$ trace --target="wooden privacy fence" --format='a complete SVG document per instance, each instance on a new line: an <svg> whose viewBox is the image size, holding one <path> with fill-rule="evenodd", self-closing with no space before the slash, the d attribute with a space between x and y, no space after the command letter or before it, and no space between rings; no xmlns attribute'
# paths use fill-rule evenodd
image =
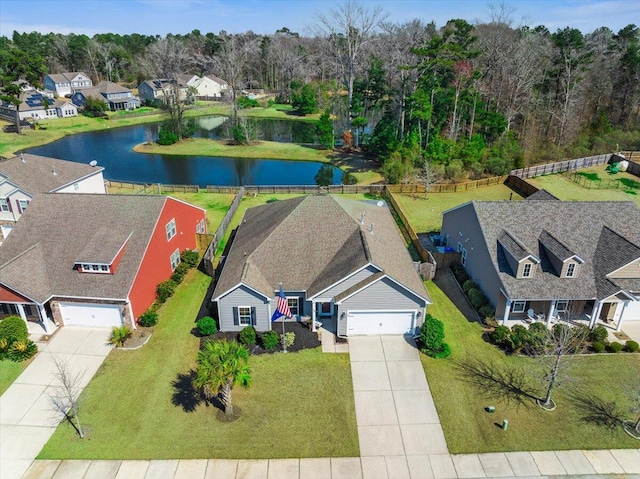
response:
<svg viewBox="0 0 640 479"><path fill-rule="evenodd" d="M221 223L212 237L203 257L203 262L205 270L210 276L214 276L214 263L215 253L219 245L226 233L232 218L236 212L245 193L244 187L239 187L236 195L229 209L226 213Z"/></svg>
<svg viewBox="0 0 640 479"><path fill-rule="evenodd" d="M321 192L335 194L362 194L366 193L383 195L385 190L386 185L331 185L327 186L307 185L286 185L282 186L276 185L271 186L255 185L248 185L244 187L247 194L309 194Z"/></svg>
<svg viewBox="0 0 640 479"><path fill-rule="evenodd" d="M508 176L504 176L493 177L459 183L454 183L432 184L427 188L422 184L405 184L385 185L386 191L394 193L403 193L424 194L426 188L428 193L447 193L465 191L488 186L491 186L504 183Z"/></svg>
<svg viewBox="0 0 640 479"><path fill-rule="evenodd" d="M409 235L411 241L423 262L431 264L433 267L429 269L429 277L426 279L432 279L435 274L436 265L436 261L431 253L423 247L417 234L400 206L393 195L392 191L387 191L386 197L400 219Z"/></svg>
<svg viewBox="0 0 640 479"><path fill-rule="evenodd" d="M509 174L522 178L527 178L562 172L582 168L586 168L600 165L608 163L609 159L611 158L611 154L604 154L576 159L528 167L520 169L512 170Z"/></svg>
<svg viewBox="0 0 640 479"><path fill-rule="evenodd" d="M526 198L540 190L538 188L527 181L517 176L509 175L505 181L505 185L518 193Z"/></svg>

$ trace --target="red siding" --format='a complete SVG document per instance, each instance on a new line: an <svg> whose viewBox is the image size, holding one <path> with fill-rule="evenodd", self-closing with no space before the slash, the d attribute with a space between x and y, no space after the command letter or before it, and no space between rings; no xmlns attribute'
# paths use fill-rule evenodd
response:
<svg viewBox="0 0 640 479"><path fill-rule="evenodd" d="M126 249L126 242L125 244L121 249L119 253L116 256L110 266L110 274L115 274L116 271L123 254Z"/></svg>
<svg viewBox="0 0 640 479"><path fill-rule="evenodd" d="M172 274L170 256L175 250L196 249L196 226L205 216L205 211L173 199L167 198L137 275L130 293L130 299L134 315L136 319L155 301L155 292L157 284L169 278ZM171 240L167 241L165 227L174 218L176 222L176 234Z"/></svg>
<svg viewBox="0 0 640 479"><path fill-rule="evenodd" d="M31 303L32 301L22 296L7 288L0 284L0 302L23 302Z"/></svg>

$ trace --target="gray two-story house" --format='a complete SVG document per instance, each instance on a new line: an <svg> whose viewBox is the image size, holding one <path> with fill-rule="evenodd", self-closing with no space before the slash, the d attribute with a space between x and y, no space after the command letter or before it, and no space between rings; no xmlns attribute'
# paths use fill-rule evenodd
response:
<svg viewBox="0 0 640 479"><path fill-rule="evenodd" d="M624 321L640 321L640 211L633 202L560 201L549 195L536 195L537 201L473 201L444 212L441 234L448 245L458 251L465 269L486 295L495 310L496 318L508 326L524 321L544 321L547 325L558 320L585 321L591 328L602 321L620 330Z"/></svg>
<svg viewBox="0 0 640 479"><path fill-rule="evenodd" d="M278 290L282 287L294 320L306 317L314 321L325 321L335 327L339 336L370 334L411 334L423 322L426 307L431 301L388 208L383 201L358 201L326 195L310 195L248 209L237 231L211 299L217 306L220 331L238 331L251 324L260 332L272 329L271 317L276 307Z"/></svg>
<svg viewBox="0 0 640 479"><path fill-rule="evenodd" d="M103 81L94 87L76 91L72 96L73 103L78 107L84 107L87 98L95 98L104 101L107 105L108 109L112 111L121 110L132 110L140 107L140 99L133 95L133 91L116 83L107 81Z"/></svg>
<svg viewBox="0 0 640 479"><path fill-rule="evenodd" d="M93 83L90 77L84 72L64 72L57 74L48 74L45 78L43 83L45 88L46 89L52 92L57 96L62 96L71 95L76 89L89 88L93 86Z"/></svg>

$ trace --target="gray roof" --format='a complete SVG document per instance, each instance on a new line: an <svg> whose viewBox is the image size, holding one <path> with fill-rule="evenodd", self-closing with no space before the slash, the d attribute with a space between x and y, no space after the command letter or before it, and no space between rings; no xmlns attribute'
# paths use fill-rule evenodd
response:
<svg viewBox="0 0 640 479"><path fill-rule="evenodd" d="M51 78L56 83L68 83L72 81L76 76L81 74L88 78L90 77L86 73L82 72L64 72L57 74L48 74L47 76Z"/></svg>
<svg viewBox="0 0 640 479"><path fill-rule="evenodd" d="M552 254L561 261L566 261L566 260L575 256L578 256L559 240L552 235L549 231L543 230L540 235L539 239L541 244L545 247L548 252Z"/></svg>
<svg viewBox="0 0 640 479"><path fill-rule="evenodd" d="M545 190L546 189L541 189L532 194L525 199L528 200L556 200L560 201L559 198Z"/></svg>
<svg viewBox="0 0 640 479"><path fill-rule="evenodd" d="M386 205L378 207L375 202L357 201L326 195L310 195L248 209L238 229L213 295L214 299L242 283L272 298L280 282L285 290L305 290L308 297L320 292L370 263L420 297L429 301L429 297ZM362 213L366 214L364 225L360 221ZM369 231L373 222L373 234Z"/></svg>
<svg viewBox="0 0 640 479"><path fill-rule="evenodd" d="M501 245L515 260L519 262L528 257L533 257L537 263L539 260L534 254L511 233L503 229L497 236L497 240Z"/></svg>
<svg viewBox="0 0 640 479"><path fill-rule="evenodd" d="M145 84L153 90L158 91L165 91L171 87L171 81L168 79L154 79L152 80L146 80L141 83ZM189 79L183 81L181 74L177 79L179 88L184 89L188 88L186 81ZM188 77L191 78L191 76Z"/></svg>
<svg viewBox="0 0 640 479"><path fill-rule="evenodd" d="M0 282L11 289L39 303L43 303L53 296L116 299L126 299L160 214L167 198L160 196L69 194L39 194L31 203L20 220L0 248ZM97 263L112 255L116 248L130 235L115 274L82 274L74 269L75 261L94 250L100 240L98 234L103 234L102 238L108 252L91 261Z"/></svg>
<svg viewBox="0 0 640 479"><path fill-rule="evenodd" d="M626 287L618 279L607 279L606 275L640 257L640 211L633 202L570 202L551 200L511 202L473 201L461 207L472 208L476 214L488 250L504 289L512 299L603 299ZM511 270L501 249L495 246L504 230L511 231L525 248L535 253L541 261L531 278L517 279ZM565 252L558 247L557 252L562 256L572 252L584 260L576 278L560 278L555 271L540 240L541 236L546 239L555 238Z"/></svg>
<svg viewBox="0 0 640 479"><path fill-rule="evenodd" d="M0 160L0 174L6 177L28 194L46 193L55 191L65 186L104 170L104 168L98 166L93 167L88 164L79 163L25 153L5 160Z"/></svg>
<svg viewBox="0 0 640 479"><path fill-rule="evenodd" d="M228 82L214 75L210 74L206 75L205 76L221 85L229 85Z"/></svg>

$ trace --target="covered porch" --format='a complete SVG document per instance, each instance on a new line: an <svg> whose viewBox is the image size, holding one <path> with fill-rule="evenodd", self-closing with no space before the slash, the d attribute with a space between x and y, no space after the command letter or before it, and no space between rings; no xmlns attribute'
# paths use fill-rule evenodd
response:
<svg viewBox="0 0 640 479"><path fill-rule="evenodd" d="M0 320L10 316L19 316L26 324L30 337L38 339L44 335L51 335L59 327L50 319L51 315L47 310L46 306L35 303L30 303L0 302Z"/></svg>

